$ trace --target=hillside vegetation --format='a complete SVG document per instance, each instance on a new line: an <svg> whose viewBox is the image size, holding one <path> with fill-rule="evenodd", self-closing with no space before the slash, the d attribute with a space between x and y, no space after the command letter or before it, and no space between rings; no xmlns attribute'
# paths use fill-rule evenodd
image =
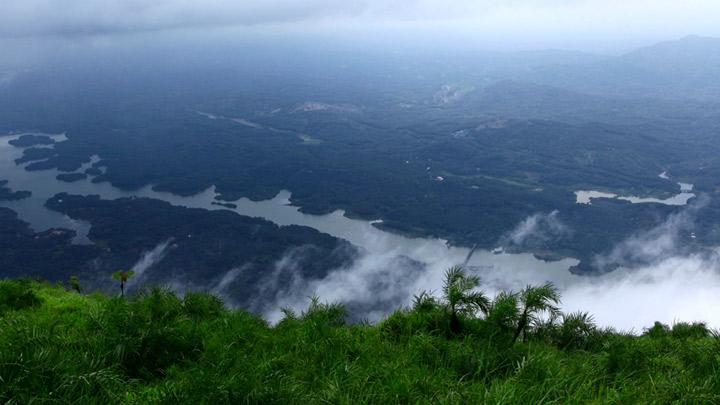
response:
<svg viewBox="0 0 720 405"><path fill-rule="evenodd" d="M559 297L551 285L529 288L517 293L504 293L491 300L476 290L478 280L457 268L449 270L442 300L421 293L410 307L399 309L378 324L345 324L343 306L311 300L308 309L298 315L288 310L284 319L272 326L253 314L225 308L219 298L205 293L187 293L182 297L158 287L123 299L96 293L85 295L58 285L23 279L0 280L0 403L60 402L103 403L351 403L716 403L720 402L720 340L702 324L677 324L671 327L658 323L638 336L595 327L588 314L561 314L556 307Z"/></svg>

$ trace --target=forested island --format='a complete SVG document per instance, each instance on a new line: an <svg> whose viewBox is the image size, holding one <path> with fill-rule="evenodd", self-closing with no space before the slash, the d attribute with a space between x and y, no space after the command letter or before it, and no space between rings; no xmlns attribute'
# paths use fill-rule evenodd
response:
<svg viewBox="0 0 720 405"><path fill-rule="evenodd" d="M5 403L56 402L129 403L503 403L717 403L720 399L720 373L716 365L720 342L716 334L700 323L655 324L635 334L596 327L589 313L562 313L556 308L561 298L552 285L529 287L519 292L505 292L492 299L476 291L479 282L460 268L448 269L441 299L420 292L411 306L400 309L376 324L346 322L347 313L343 306L311 299L306 310L298 314L288 310L282 320L274 326L244 311L226 309L215 295L189 292L180 297L165 289L149 288L126 298L86 292L75 278L65 285L22 279L0 279L0 401Z"/></svg>
<svg viewBox="0 0 720 405"><path fill-rule="evenodd" d="M7 180L0 180L0 201L7 201L20 200L31 196L31 192L27 191L13 191L7 187Z"/></svg>
<svg viewBox="0 0 720 405"><path fill-rule="evenodd" d="M64 280L74 273L83 283L102 288L107 281L98 277L98 272L109 272L117 268L130 268L147 253L162 245L162 260L153 264L153 269L145 274L146 282L162 283L178 280L197 287L209 289L220 284L234 297L233 303L239 305L260 305L264 298L260 288L270 277L277 289L290 282L292 277L323 278L330 270L346 266L356 257L357 249L347 242L302 226L278 226L266 220L244 216L225 210L212 211L179 207L157 200L138 198L112 200L59 194L47 202L47 206L77 220L87 221L93 225L88 236L92 244L73 244L74 231L59 228L36 233L10 209L0 207L0 256L3 260L2 273L3 277L36 276L53 281ZM278 274L274 264L284 256L293 257L294 264ZM222 282L229 272L235 276Z"/></svg>
<svg viewBox="0 0 720 405"><path fill-rule="evenodd" d="M18 219L16 213L9 209L0 207L0 257L2 257L2 277L16 277L32 275L54 280L62 280L77 272L100 253L100 249L94 246L84 245L75 245L71 243L76 232L64 229L50 229L46 231L36 233L24 222Z"/></svg>
<svg viewBox="0 0 720 405"><path fill-rule="evenodd" d="M56 178L61 181L68 182L73 182L83 180L87 178L89 174L83 173L62 173L58 175L57 174Z"/></svg>

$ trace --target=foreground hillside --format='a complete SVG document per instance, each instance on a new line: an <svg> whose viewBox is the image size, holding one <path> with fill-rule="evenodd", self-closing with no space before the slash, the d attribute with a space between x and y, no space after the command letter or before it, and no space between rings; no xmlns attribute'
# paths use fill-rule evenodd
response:
<svg viewBox="0 0 720 405"><path fill-rule="evenodd" d="M205 403L425 403L541 403L548 402L599 403L669 402L710 403L720 402L720 341L701 324L678 324L670 328L658 323L639 337L596 328L585 314L560 315L551 323L534 318L536 308L555 312L556 293L550 285L500 296L492 301L475 292L473 278L450 270L443 301L420 295L412 308L402 309L376 325L343 323L343 307L312 302L303 314L288 313L278 325L270 326L254 315L224 308L220 300L210 295L193 293L181 297L158 288L126 299L95 294L85 295L45 283L26 280L0 280L0 403L56 402L133 403L162 402Z"/></svg>

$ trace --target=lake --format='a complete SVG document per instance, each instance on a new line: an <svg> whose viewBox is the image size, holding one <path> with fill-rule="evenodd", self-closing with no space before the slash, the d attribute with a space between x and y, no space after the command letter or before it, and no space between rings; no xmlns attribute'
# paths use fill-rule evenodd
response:
<svg viewBox="0 0 720 405"><path fill-rule="evenodd" d="M529 284L535 285L548 281L555 283L563 293L563 308L567 310L591 310L599 324L637 330L656 320L665 321L705 319L715 325L720 324L706 309L716 307L706 305L707 300L714 302L720 279L712 266L700 259L676 258L666 266L643 268L636 270L627 269L596 277L577 276L567 270L579 261L569 258L554 262L539 261L531 254L506 254L477 249L468 262L469 270L481 275L483 288L491 296L502 290L517 290ZM280 191L273 199L255 202L245 198L231 202L238 206L231 210L243 215L264 218L279 225L304 225L349 241L365 252L351 267L331 271L326 278L294 286L295 290L277 294L278 298L263 314L270 321L279 320L281 305L300 310L307 305L307 297L314 293L327 301L371 303L377 301L409 303L414 295L423 289L437 293L441 290L444 272L449 266L464 263L471 249L467 247L449 246L445 240L434 238L412 238L379 229L370 221L346 218L341 210L325 215L310 215L299 212L299 207L290 205L290 191ZM154 190L149 186L133 191L120 190L107 183L92 183L90 178L69 183L56 180L57 170L27 171L13 161L22 155L22 150L7 143L17 135L0 136L0 179L8 180L8 187L14 190L27 190L33 193L31 197L20 201L0 201L0 206L11 208L37 232L58 226L78 231L75 243L92 243L86 237L91 225L81 221L76 221L44 207L45 200L61 192L82 195L98 195L106 200L127 197L147 197L166 201L173 205L215 210L228 208L212 204L217 196L214 186L189 198ZM366 319L378 320L394 308L386 306L364 314ZM689 296L665 293L681 286L684 292L690 283L695 291L707 291ZM404 256L421 263L420 267L397 267L397 259ZM654 304L644 309L641 317L623 312L646 302ZM587 191L587 203L593 198L614 198ZM63 142L65 135L51 135L58 142ZM683 185L681 193L690 193L689 185ZM102 157L94 157L84 168Z"/></svg>
<svg viewBox="0 0 720 405"><path fill-rule="evenodd" d="M23 165L16 165L14 160L22 156L23 149L12 146L7 142L20 136L16 135L0 137L0 179L8 180L8 187L14 190L27 190L33 192L30 198L17 201L0 201L0 205L17 211L20 218L29 223L35 231L41 231L54 227L70 228L78 232L75 243L90 243L86 236L91 224L73 219L44 207L45 201L56 194L63 192L80 195L98 195L105 200L126 197L146 197L162 200L174 205L212 210L228 209L243 215L264 218L279 225L302 225L344 239L365 250L368 254L391 256L405 256L423 263L439 272L454 264L462 264L470 252L470 247L449 246L446 240L435 238L412 238L379 229L371 221L347 218L341 210L324 215L312 215L301 213L298 207L290 205L291 192L282 190L271 200L254 201L244 198L229 202L238 205L234 209L215 205L217 193L213 187L193 196L185 197L165 192L158 192L148 186L133 191L121 190L107 183L91 183L91 177L70 183L57 180L58 170L26 171ZM522 285L527 282L547 280L565 284L568 278L576 277L567 271L578 260L566 259L554 262L545 262L528 253L514 254L500 253L476 249L467 265L487 269L495 269L507 274L509 280L517 280L518 284L510 281L506 283ZM66 137L61 135L51 135L56 141L62 142ZM82 170L91 163L87 163Z"/></svg>

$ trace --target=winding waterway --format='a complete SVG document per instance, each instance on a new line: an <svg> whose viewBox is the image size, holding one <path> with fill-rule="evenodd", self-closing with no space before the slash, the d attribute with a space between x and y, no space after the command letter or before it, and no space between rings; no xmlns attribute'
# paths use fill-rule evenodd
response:
<svg viewBox="0 0 720 405"><path fill-rule="evenodd" d="M174 205L212 210L229 209L243 215L264 218L279 225L304 225L349 241L366 251L350 268L333 270L325 279L308 283L284 301L279 300L264 314L269 320L278 319L280 306L305 307L308 295L315 293L329 301L357 300L374 301L388 296L399 297L401 302L408 303L417 292L423 290L440 291L445 269L452 265L466 263L481 276L487 293L491 295L501 290L518 289L530 284L553 282L563 291L563 308L567 310L588 310L595 314L598 323L627 329L648 326L655 320L670 322L677 320L707 320L712 325L720 325L720 319L706 302L715 302L720 283L713 264L697 258L672 258L665 267L657 266L632 271L620 270L608 275L593 277L576 276L567 270L578 262L574 259L547 262L537 259L531 254L508 254L448 245L445 240L433 238L412 238L381 230L373 226L373 222L347 218L341 210L325 215L302 214L297 207L290 205L290 191L281 191L273 200L253 201L243 198L232 202L237 208L228 208L212 204L217 196L214 186L189 198L154 190L149 186L133 191L120 190L107 183L91 183L91 177L70 183L57 180L58 170L26 171L24 165L16 165L14 160L22 156L23 150L7 143L21 135L0 136L0 179L8 180L10 189L32 191L32 197L17 201L0 201L0 206L11 208L37 232L56 227L72 229L77 232L75 243L92 243L86 238L92 224L71 219L60 213L44 208L45 201L59 192L81 195L98 195L102 198L145 197L162 200ZM422 270L395 267L395 259L404 255L424 264ZM368 319L377 319L391 309L383 308L376 314L368 314ZM62 142L67 138L62 134L52 136L56 142ZM81 170L100 160L96 155ZM634 314L625 314L627 308L639 308ZM697 291L690 296L682 296L681 291ZM386 279L378 290L377 278Z"/></svg>
<svg viewBox="0 0 720 405"><path fill-rule="evenodd" d="M283 190L273 199L261 201L252 201L246 198L231 202L238 208L229 208L212 204L217 198L214 186L193 196L185 197L166 192L158 192L148 186L132 191L121 190L106 182L92 184L91 177L70 183L57 180L58 170L26 171L23 165L16 165L14 160L22 156L23 149L10 145L9 141L18 138L20 134L0 137L0 179L9 180L8 187L14 190L25 190L33 192L30 198L17 201L0 201L0 205L15 210L21 219L29 223L36 232L55 227L69 228L77 232L76 243L89 243L87 236L91 224L72 219L60 213L49 210L44 206L46 200L58 193L65 192L78 195L98 195L105 200L126 197L146 197L162 200L177 206L200 208L210 210L229 209L243 215L263 218L280 225L303 225L348 241L375 255L402 255L440 269L450 265L463 263L469 255L471 248L448 246L446 240L434 238L411 238L379 229L369 221L347 218L341 209L327 215L312 215L301 213L298 207L290 205L290 192ZM531 254L500 254L478 249L471 255L467 265L501 269L511 278L518 278L524 281L549 279L563 285L572 275L566 270L578 262L572 258L553 262L547 262L537 259ZM51 135L57 143L66 140L64 135ZM91 164L87 163L80 172ZM100 158L93 156L93 162Z"/></svg>

